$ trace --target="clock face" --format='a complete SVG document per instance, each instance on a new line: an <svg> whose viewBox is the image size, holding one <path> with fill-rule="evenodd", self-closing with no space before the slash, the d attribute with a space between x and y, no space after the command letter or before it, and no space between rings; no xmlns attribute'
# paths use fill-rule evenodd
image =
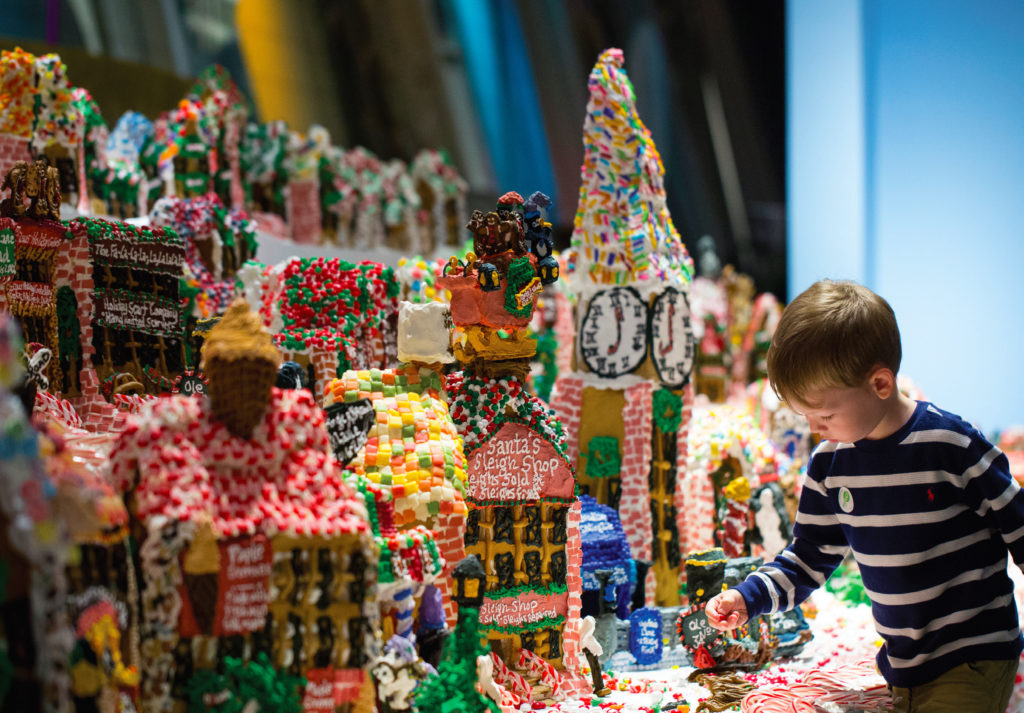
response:
<svg viewBox="0 0 1024 713"><path fill-rule="evenodd" d="M685 294L673 288L668 288L657 297L651 309L650 326L650 344L654 364L660 380L668 388L679 388L685 385L689 380L695 357L695 341L692 328L690 308Z"/></svg>
<svg viewBox="0 0 1024 713"><path fill-rule="evenodd" d="M646 325L648 309L640 295L632 288L618 287L598 293L591 299L581 326L579 340L581 357L591 370L602 377L611 378L634 371L641 365L646 357L647 345Z"/></svg>

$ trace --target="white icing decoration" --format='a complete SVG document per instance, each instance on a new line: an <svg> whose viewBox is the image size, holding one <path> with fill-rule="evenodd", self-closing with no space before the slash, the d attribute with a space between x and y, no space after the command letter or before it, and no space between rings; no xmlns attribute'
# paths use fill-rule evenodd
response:
<svg viewBox="0 0 1024 713"><path fill-rule="evenodd" d="M449 340L451 325L450 307L446 304L438 302L418 304L402 301L399 312L397 349L399 360L403 362L439 363L450 363L454 361Z"/></svg>

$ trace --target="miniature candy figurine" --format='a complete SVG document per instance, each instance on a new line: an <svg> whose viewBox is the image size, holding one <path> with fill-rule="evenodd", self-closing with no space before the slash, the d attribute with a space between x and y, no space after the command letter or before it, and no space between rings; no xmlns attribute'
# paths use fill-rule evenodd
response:
<svg viewBox="0 0 1024 713"><path fill-rule="evenodd" d="M407 636L395 635L385 644L383 654L376 658L371 668L371 672L377 684L377 696L383 713L396 713L414 710L413 692L429 673L436 673L432 668L425 665L417 656L414 635Z"/></svg>
<svg viewBox="0 0 1024 713"><path fill-rule="evenodd" d="M599 658L604 653L603 648L594 636L596 623L592 616L587 616L582 619L580 630L580 645L588 661L590 667L594 694L598 696L606 696L611 692L604 684Z"/></svg>

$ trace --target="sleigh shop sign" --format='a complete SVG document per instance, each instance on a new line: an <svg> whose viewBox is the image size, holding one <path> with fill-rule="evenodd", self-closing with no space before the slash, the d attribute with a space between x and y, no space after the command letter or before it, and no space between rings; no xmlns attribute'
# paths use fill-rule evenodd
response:
<svg viewBox="0 0 1024 713"><path fill-rule="evenodd" d="M482 625L517 626L549 618L567 615L567 595L563 593L542 595L534 592L528 592L518 596L499 599L485 599L479 610L479 619Z"/></svg>
<svg viewBox="0 0 1024 713"><path fill-rule="evenodd" d="M518 423L506 423L482 446L469 457L469 472L475 473L470 485L470 496L477 501L535 500L542 498L572 498L574 480L569 466L549 442L526 426Z"/></svg>

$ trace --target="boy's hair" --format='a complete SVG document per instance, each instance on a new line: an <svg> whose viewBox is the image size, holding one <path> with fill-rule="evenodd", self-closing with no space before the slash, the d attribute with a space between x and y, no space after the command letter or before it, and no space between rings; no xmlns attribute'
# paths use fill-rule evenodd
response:
<svg viewBox="0 0 1024 713"><path fill-rule="evenodd" d="M770 382L781 400L817 407L808 401L808 393L822 389L860 386L873 369L882 365L897 375L901 360L901 340L894 312L887 302L869 289L854 282L823 280L814 284L795 298L785 309L774 334L767 356L767 369Z"/></svg>

